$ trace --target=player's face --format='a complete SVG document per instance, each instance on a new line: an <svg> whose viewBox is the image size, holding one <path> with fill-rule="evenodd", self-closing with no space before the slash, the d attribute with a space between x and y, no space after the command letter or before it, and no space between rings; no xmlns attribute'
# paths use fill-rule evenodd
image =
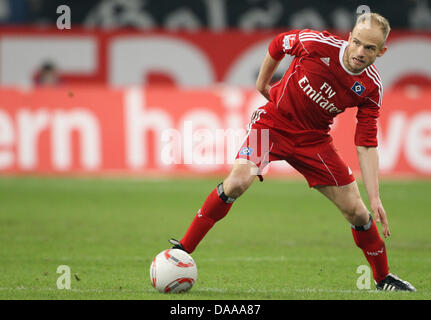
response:
<svg viewBox="0 0 431 320"><path fill-rule="evenodd" d="M343 58L345 65L350 72L358 73L375 62L376 58L381 56L385 53L387 49L384 44L384 37L382 32L378 26L372 25L370 26L365 23L357 25L350 34L347 47Z"/></svg>

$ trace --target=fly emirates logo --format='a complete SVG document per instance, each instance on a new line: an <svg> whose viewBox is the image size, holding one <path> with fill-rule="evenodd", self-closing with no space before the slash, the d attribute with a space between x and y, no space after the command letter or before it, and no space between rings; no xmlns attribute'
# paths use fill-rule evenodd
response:
<svg viewBox="0 0 431 320"><path fill-rule="evenodd" d="M330 100L336 93L329 84L328 85L325 81L322 85L319 90L315 90L310 84L308 79L305 75L303 78L298 81L299 86L309 98L317 104L323 109L331 113L335 113L337 114L342 112L342 110L339 110Z"/></svg>

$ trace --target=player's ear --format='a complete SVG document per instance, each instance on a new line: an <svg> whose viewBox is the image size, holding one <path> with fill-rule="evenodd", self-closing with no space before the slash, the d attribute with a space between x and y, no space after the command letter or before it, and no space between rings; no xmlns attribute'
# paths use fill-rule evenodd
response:
<svg viewBox="0 0 431 320"><path fill-rule="evenodd" d="M384 55L387 50L387 46L384 45L380 50L378 54L377 53L377 57L380 57Z"/></svg>

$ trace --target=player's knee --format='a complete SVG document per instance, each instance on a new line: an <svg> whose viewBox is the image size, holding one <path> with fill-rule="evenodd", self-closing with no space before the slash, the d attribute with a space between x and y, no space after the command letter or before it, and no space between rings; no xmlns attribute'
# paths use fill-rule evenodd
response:
<svg viewBox="0 0 431 320"><path fill-rule="evenodd" d="M249 163L244 164L236 161L233 168L228 177L224 180L223 185L224 193L228 196L233 198L237 198L243 194L247 190L254 180L256 176L252 174L253 165Z"/></svg>
<svg viewBox="0 0 431 320"><path fill-rule="evenodd" d="M343 204L340 209L342 209L341 210L345 216L352 218L356 215L357 215L357 206L355 202L351 201L350 202Z"/></svg>
<svg viewBox="0 0 431 320"><path fill-rule="evenodd" d="M363 203L361 198L359 197L355 197L355 198L345 202L340 209L346 218L351 224L356 225L362 225L367 223L369 215L368 211Z"/></svg>
<svg viewBox="0 0 431 320"><path fill-rule="evenodd" d="M361 200L359 195L354 194L350 193L350 194L343 196L345 197L340 197L338 201L336 203L342 213L347 217L354 217L357 213L357 212L359 205L360 200Z"/></svg>
<svg viewBox="0 0 431 320"><path fill-rule="evenodd" d="M250 186L249 177L237 176L230 176L223 182L223 186L225 194L230 197L235 198L237 198L243 194L248 188Z"/></svg>

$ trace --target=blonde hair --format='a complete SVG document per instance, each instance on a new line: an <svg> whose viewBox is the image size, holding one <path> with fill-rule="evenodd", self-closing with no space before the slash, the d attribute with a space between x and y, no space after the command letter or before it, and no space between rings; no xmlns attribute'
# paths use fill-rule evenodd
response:
<svg viewBox="0 0 431 320"><path fill-rule="evenodd" d="M356 24L355 22L355 27L360 23L370 23L372 22L377 24L380 28L383 34L385 43L387 39L391 29L390 25L387 19L379 14L377 13L363 13L357 17Z"/></svg>

